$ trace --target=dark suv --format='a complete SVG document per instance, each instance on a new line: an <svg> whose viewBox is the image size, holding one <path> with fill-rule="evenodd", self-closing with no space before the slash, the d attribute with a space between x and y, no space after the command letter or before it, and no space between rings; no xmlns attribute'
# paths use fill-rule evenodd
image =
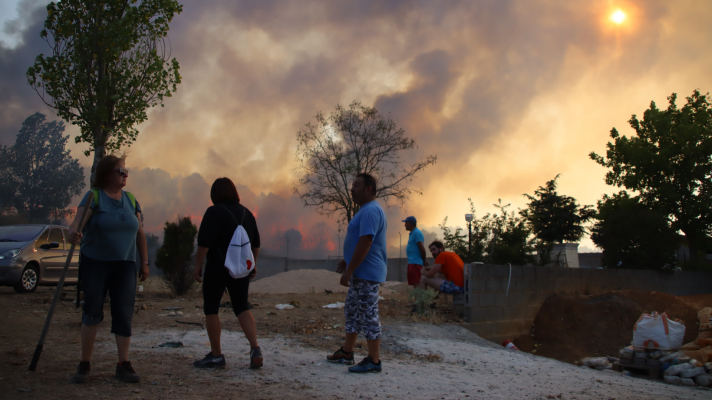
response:
<svg viewBox="0 0 712 400"><path fill-rule="evenodd" d="M18 293L35 291L38 285L48 286L57 285L69 251L70 245L66 239L68 235L68 227L59 225L45 225L30 224L26 225L12 225L0 226L0 286L13 286ZM78 268L79 248L76 248L64 282L76 285L78 276Z"/></svg>

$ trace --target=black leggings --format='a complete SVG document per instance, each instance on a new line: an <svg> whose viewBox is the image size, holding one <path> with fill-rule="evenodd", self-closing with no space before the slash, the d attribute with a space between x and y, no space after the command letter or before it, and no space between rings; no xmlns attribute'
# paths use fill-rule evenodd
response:
<svg viewBox="0 0 712 400"><path fill-rule="evenodd" d="M237 279L231 277L227 268L223 267L217 268L206 268L202 286L204 305L204 312L205 316L218 314L221 300L226 287L229 293L233 310L236 316L250 309L250 305L248 301L248 292L250 280L250 276Z"/></svg>

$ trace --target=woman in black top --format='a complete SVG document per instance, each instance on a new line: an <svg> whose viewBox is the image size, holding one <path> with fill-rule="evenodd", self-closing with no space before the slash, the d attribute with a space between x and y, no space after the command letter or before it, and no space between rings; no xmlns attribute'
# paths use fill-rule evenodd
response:
<svg viewBox="0 0 712 400"><path fill-rule="evenodd" d="M206 326L210 340L211 350L204 359L194 362L194 366L200 368L221 368L225 366L225 359L222 353L220 344L221 328L218 312L223 293L227 289L229 293L233 310L238 319L243 331L251 346L250 359L250 368L258 368L262 366L263 358L257 342L255 320L249 309L248 294L249 282L255 275L256 269L247 277L236 279L232 278L225 264L225 258L233 235L240 221L248 236L255 261L259 255L260 239L255 219L251 212L239 203L240 199L234 184L228 177L216 179L211 188L211 199L214 205L207 209L200 225L198 236L198 248L193 275L195 280L203 283L204 313L206 317ZM201 280L203 262L207 254L207 261L204 275Z"/></svg>

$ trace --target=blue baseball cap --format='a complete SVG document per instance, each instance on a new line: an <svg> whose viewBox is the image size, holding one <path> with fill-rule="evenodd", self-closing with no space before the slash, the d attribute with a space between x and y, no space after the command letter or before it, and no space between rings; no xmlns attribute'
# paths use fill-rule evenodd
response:
<svg viewBox="0 0 712 400"><path fill-rule="evenodd" d="M402 222L417 223L417 221L415 217L414 216L410 216L403 220L402 221Z"/></svg>

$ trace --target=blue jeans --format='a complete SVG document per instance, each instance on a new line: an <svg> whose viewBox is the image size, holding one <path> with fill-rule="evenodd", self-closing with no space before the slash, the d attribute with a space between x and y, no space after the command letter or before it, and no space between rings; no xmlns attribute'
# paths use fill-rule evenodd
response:
<svg viewBox="0 0 712 400"><path fill-rule="evenodd" d="M109 292L112 321L111 333L126 337L131 337L131 327L134 310L137 277L135 261L103 261L91 259L82 253L79 270L80 274L81 286L84 293L84 300L82 322L86 326L96 325L103 321L104 315L103 310L105 297Z"/></svg>

